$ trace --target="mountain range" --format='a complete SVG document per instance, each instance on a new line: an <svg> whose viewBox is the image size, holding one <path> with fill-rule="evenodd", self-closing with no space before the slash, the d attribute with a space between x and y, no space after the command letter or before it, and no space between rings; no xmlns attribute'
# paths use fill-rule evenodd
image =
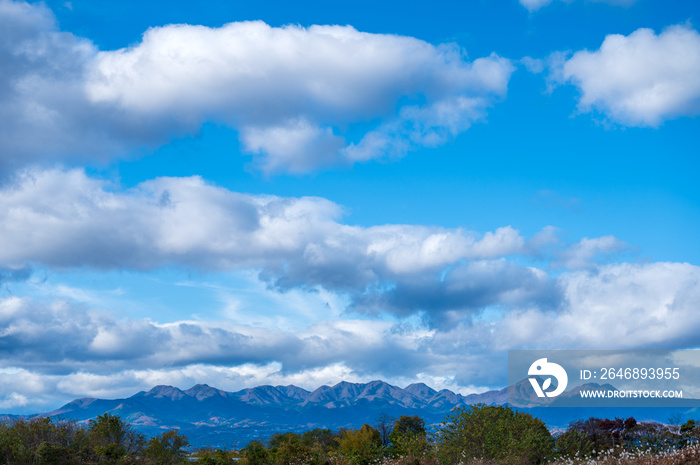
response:
<svg viewBox="0 0 700 465"><path fill-rule="evenodd" d="M359 428L363 423L376 424L378 417L383 414L396 418L402 415L419 415L430 426L438 426L453 409L473 404L502 405L508 402L508 388L464 396L445 389L437 391L422 383L412 384L404 388L397 387L382 381L374 381L367 383L341 382L333 386L322 386L312 391L295 386L260 386L230 393L201 383L187 390L161 385L123 399L80 398L70 402L58 409L41 415L57 419L74 420L83 424L103 413L118 415L136 430L150 436L175 428L187 436L191 444L196 447L208 446L226 448L241 447L251 440L264 439L277 432L302 431L315 428ZM674 414L692 415L695 409L664 408L630 409L594 409L541 407L537 399L524 394L515 405L542 419L551 427L565 427L572 420L593 416L614 418L634 416L641 420L664 421ZM592 384L590 388L609 389L613 386ZM510 392L524 392L520 382Z"/></svg>
<svg viewBox="0 0 700 465"><path fill-rule="evenodd" d="M118 415L136 429L151 436L171 428L176 428L185 433L193 444L222 447L222 443L239 446L254 439L265 438L276 432L298 431L316 428L334 429L359 427L364 423L374 424L379 415L384 414L394 417L402 415L419 415L429 423L440 423L453 408L480 402L499 405L506 402L507 389L464 396L445 389L437 391L422 383L412 384L403 389L381 381L373 381L365 384L341 382L333 386L322 386L312 391L295 386L263 386L228 392L203 384L198 384L187 390L161 385L126 398L109 400L92 398L77 399L42 416L86 422L104 413Z"/></svg>

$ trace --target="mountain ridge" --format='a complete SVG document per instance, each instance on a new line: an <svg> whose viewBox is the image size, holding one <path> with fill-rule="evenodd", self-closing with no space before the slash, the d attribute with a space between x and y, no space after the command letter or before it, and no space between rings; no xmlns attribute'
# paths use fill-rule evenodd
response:
<svg viewBox="0 0 700 465"><path fill-rule="evenodd" d="M488 405L503 405L508 403L508 389L516 389L516 407L542 419L549 427L565 427L570 421L595 416L637 416L641 419L664 421L668 416L659 417L659 410L649 409L581 408L575 409L544 407L542 399L538 399L528 388L529 383L526 379L510 387L473 394L464 395L444 389L438 391L422 383L414 383L402 388L377 380L366 383L340 382L332 386L324 385L310 391L293 385L281 386L265 385L229 392L204 384L197 384L184 390L174 386L160 385L121 399L101 399L90 397L76 399L51 412L26 417L49 417L55 419L70 420L85 424L99 415L107 413L119 416L136 430L150 436L158 435L169 429L176 429L187 436L194 447L230 447L237 444L242 445L254 439L265 439L275 433L324 428L335 430L342 428L359 428L363 423L375 424L380 414L395 418L404 415L419 415L429 427L442 423L450 412L457 408L480 403ZM588 385L589 388L609 389L613 386ZM573 390L561 396L576 395ZM688 409L676 409L683 414Z"/></svg>
<svg viewBox="0 0 700 465"><path fill-rule="evenodd" d="M419 415L429 423L439 422L453 408L477 402L482 399L481 394L472 394L467 397L448 390L437 391L422 383L415 383L402 388L377 379L366 383L354 383L342 381L334 385L324 385L310 391L294 385L281 386L263 385L231 392L204 384L197 384L187 389L166 385L158 385L125 398L117 399L78 398L52 411L39 415L44 417L73 420L85 425L98 415L108 413L120 416L137 430L150 435L158 434L164 430L174 428L188 435L192 444L210 444L213 436L219 440L229 438L241 444L253 439L264 438L276 432L321 428L359 427L364 423L373 423L381 413L396 417L404 414ZM493 400L490 394L482 400Z"/></svg>

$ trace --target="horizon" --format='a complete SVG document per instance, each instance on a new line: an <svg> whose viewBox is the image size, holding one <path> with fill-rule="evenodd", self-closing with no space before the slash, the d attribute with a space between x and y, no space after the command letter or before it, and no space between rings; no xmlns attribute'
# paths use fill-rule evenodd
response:
<svg viewBox="0 0 700 465"><path fill-rule="evenodd" d="M290 5L279 0L240 4L217 0L194 5L185 2L56 0L36 1L0 0L0 119L0 414L31 414L81 397L116 398L157 385L210 385L229 392L262 385L314 386L379 379L396 386L419 383L465 395L508 386L508 350L683 350L700 348L700 197L697 135L700 131L700 3L677 0L508 0L404 4L393 0L336 5L307 0ZM683 380L696 391L700 380Z"/></svg>

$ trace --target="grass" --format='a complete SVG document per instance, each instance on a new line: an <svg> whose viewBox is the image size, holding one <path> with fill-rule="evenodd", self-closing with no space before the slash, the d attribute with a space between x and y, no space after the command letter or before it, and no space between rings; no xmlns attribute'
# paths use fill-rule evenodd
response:
<svg viewBox="0 0 700 465"><path fill-rule="evenodd" d="M652 451L621 452L617 450L611 450L600 454L596 457L580 457L564 459L559 459L552 461L547 465L700 465L700 444L680 449L672 449L664 452ZM380 465L440 465L435 459L412 459L405 457L382 461ZM504 465L501 462L479 459L470 459L459 465Z"/></svg>
<svg viewBox="0 0 700 465"><path fill-rule="evenodd" d="M654 452L636 451L632 453L626 452L619 453L612 451L605 452L594 458L587 457L568 459L560 459L553 462L549 465L700 465L700 445L695 445L680 449L673 449L663 452Z"/></svg>

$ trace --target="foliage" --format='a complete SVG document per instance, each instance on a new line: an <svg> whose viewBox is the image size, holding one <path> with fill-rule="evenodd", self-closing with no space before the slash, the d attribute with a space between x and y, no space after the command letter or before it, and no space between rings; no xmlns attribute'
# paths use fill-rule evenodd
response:
<svg viewBox="0 0 700 465"><path fill-rule="evenodd" d="M310 453L310 449L304 442L301 435L297 433L290 432L275 434L269 438L269 443L272 460L269 462L276 465L287 465L295 463L307 463Z"/></svg>
<svg viewBox="0 0 700 465"><path fill-rule="evenodd" d="M569 429L556 438L556 445L557 455L561 457L591 456L595 448L593 441L583 432L573 429Z"/></svg>
<svg viewBox="0 0 700 465"><path fill-rule="evenodd" d="M382 457L383 451L381 436L378 430L365 423L359 430L342 430L339 442L339 449L340 455L352 465L367 465Z"/></svg>
<svg viewBox="0 0 700 465"><path fill-rule="evenodd" d="M160 465L183 463L185 459L186 450L184 450L189 444L187 437L178 434L177 430L172 429L157 437L151 438L146 445L143 454L152 463Z"/></svg>
<svg viewBox="0 0 700 465"><path fill-rule="evenodd" d="M385 445L380 431L366 424L359 429L343 429L337 432L326 429L315 429L300 433L278 433L269 438L266 445L259 441L251 441L240 453L206 449L196 452L197 462L204 465L433 465L541 465L553 456L554 441L542 422L524 413L505 407L491 407L482 404L454 411L432 436L428 436L425 422L418 416L404 416L394 419ZM84 427L69 421L53 421L47 418L22 419L0 423L0 464L10 465L149 464L176 464L185 462L188 440L174 429L148 440L115 415L103 414ZM556 460L549 465L700 465L700 430L693 419L682 425L669 426L651 422L639 423L635 420L589 418L572 422L567 430L556 437Z"/></svg>
<svg viewBox="0 0 700 465"><path fill-rule="evenodd" d="M99 457L101 463L113 464L124 463L127 456L133 456L141 453L145 443L145 436L134 432L128 424L123 421L117 416L106 413L103 415L99 415L96 419L91 421L88 429L93 450Z"/></svg>
<svg viewBox="0 0 700 465"><path fill-rule="evenodd" d="M249 442L243 450L243 456L242 465L267 465L269 458L269 453L267 449L260 441L256 440Z"/></svg>
<svg viewBox="0 0 700 465"><path fill-rule="evenodd" d="M689 433L696 428L695 420L693 419L688 419L686 423L680 426L680 433L685 434L685 433Z"/></svg>
<svg viewBox="0 0 700 465"><path fill-rule="evenodd" d="M330 462L331 458L336 455L339 444L340 436L327 429L313 429L303 433L302 440L309 450L308 461L309 465L322 465Z"/></svg>
<svg viewBox="0 0 700 465"><path fill-rule="evenodd" d="M197 451L196 456L198 465L232 465L240 462L235 461L232 453L219 449L214 449L208 448Z"/></svg>
<svg viewBox="0 0 700 465"><path fill-rule="evenodd" d="M424 420L417 415L413 416L401 416L395 423L392 431L389 436L389 440L391 444L390 451L391 455L397 457L405 456L414 459L423 457L428 449L427 434Z"/></svg>
<svg viewBox="0 0 700 465"><path fill-rule="evenodd" d="M172 430L147 442L144 435L134 432L131 427L117 416L106 413L91 421L85 429L74 422L64 421L53 422L48 418L21 419L0 424L0 463L8 465L37 465L108 464L117 464L121 465L141 463L148 464L175 464L183 461L185 452L183 448L187 446L187 438Z"/></svg>
<svg viewBox="0 0 700 465"><path fill-rule="evenodd" d="M511 465L528 465L543 464L554 455L554 441L544 423L528 414L516 411L507 407L478 404L458 409L446 417L446 421L435 435L438 457L443 464L456 464L472 458L483 459Z"/></svg>

